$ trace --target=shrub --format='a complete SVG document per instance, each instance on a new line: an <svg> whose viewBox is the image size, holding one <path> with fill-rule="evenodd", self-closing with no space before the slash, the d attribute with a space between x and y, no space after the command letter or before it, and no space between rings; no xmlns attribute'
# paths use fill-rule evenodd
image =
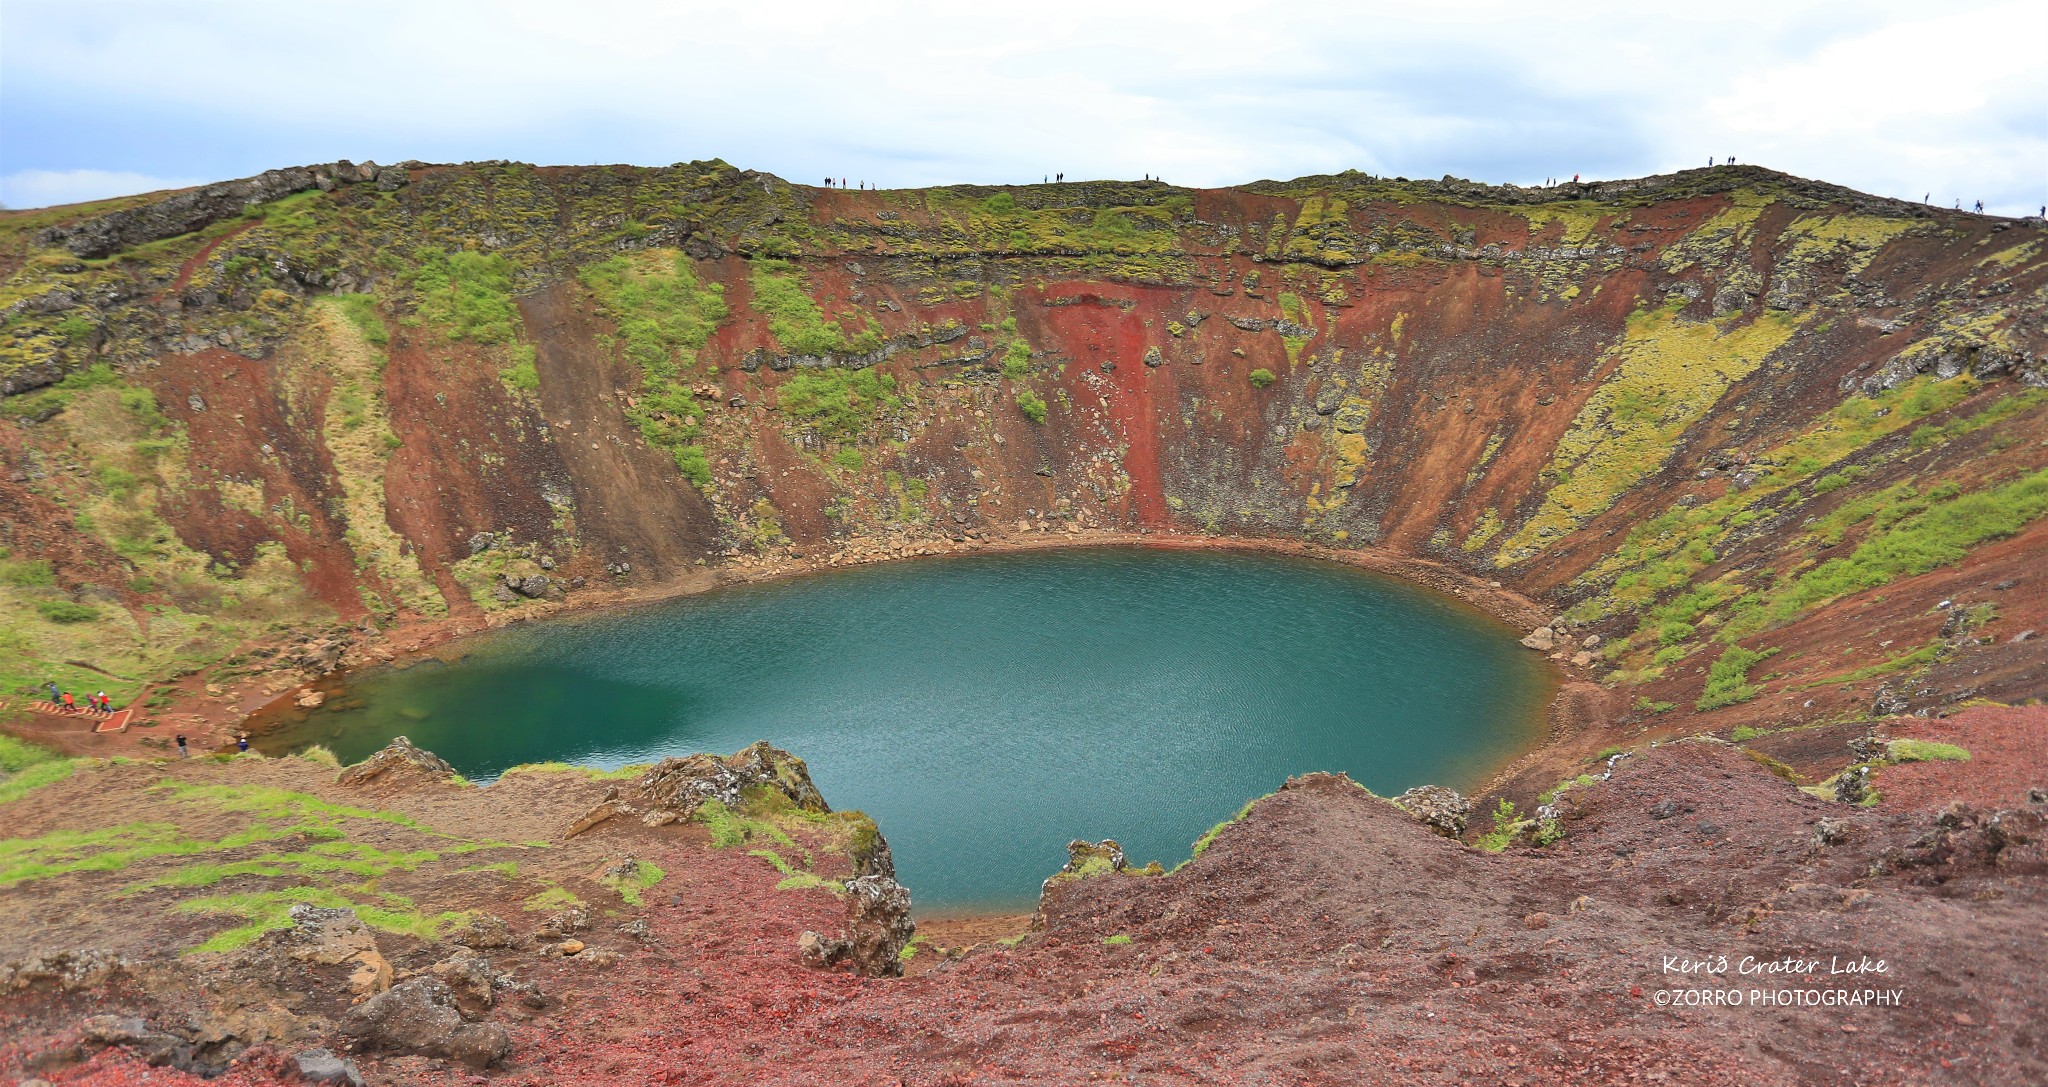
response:
<svg viewBox="0 0 2048 1087"><path fill-rule="evenodd" d="M1710 667L1708 679L1701 697L1696 704L1696 710L1705 711L1752 700L1760 692L1746 681L1751 667L1777 652L1776 648L1760 651L1747 650L1738 645L1729 645Z"/></svg>
<svg viewBox="0 0 2048 1087"><path fill-rule="evenodd" d="M1264 368L1256 368L1249 373L1249 380L1255 388L1264 389L1276 381L1277 377L1271 370Z"/></svg>
<svg viewBox="0 0 2048 1087"><path fill-rule="evenodd" d="M1031 352L1029 346L1020 340L1010 342L1005 351L1003 370L1005 375L1014 379L1024 377L1029 373Z"/></svg>
<svg viewBox="0 0 2048 1087"><path fill-rule="evenodd" d="M1018 390L1016 401L1019 408L1030 421L1036 424L1042 424L1046 420L1048 408L1044 399L1029 389Z"/></svg>
<svg viewBox="0 0 2048 1087"><path fill-rule="evenodd" d="M859 471L864 465L864 457L858 449L848 447L839 450L833 454L832 460L835 465L853 471Z"/></svg>
<svg viewBox="0 0 2048 1087"><path fill-rule="evenodd" d="M1937 742L1906 739L1896 739L1887 742L1887 753L1892 760L1898 762L1931 761L1968 761L1972 757L1969 751L1959 746Z"/></svg>
<svg viewBox="0 0 2048 1087"><path fill-rule="evenodd" d="M54 586L54 576L51 564L46 560L28 560L17 562L0 562L0 584L29 588Z"/></svg>
<svg viewBox="0 0 2048 1087"><path fill-rule="evenodd" d="M537 393L540 383L537 372L535 348L529 344L515 344L510 351L514 362L501 372L501 377L509 387L528 393Z"/></svg>
<svg viewBox="0 0 2048 1087"><path fill-rule="evenodd" d="M900 407L902 400L895 394L896 384L894 377L879 374L872 367L855 370L833 368L800 370L778 389L778 405L781 411L792 418L809 423L830 439L847 439L862 432L875 411Z"/></svg>
<svg viewBox="0 0 2048 1087"><path fill-rule="evenodd" d="M94 608L66 600L40 600L36 602L36 610L46 619L52 622L68 624L91 621L99 618L99 612Z"/></svg>

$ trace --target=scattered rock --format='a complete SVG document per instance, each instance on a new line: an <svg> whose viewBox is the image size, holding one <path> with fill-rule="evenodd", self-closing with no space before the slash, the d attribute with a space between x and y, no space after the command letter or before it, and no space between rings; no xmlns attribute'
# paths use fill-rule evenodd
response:
<svg viewBox="0 0 2048 1087"><path fill-rule="evenodd" d="M1426 785L1413 788L1394 799L1394 803L1405 810L1435 832L1446 837L1457 838L1464 832L1473 805L1471 801L1452 789L1435 785Z"/></svg>
<svg viewBox="0 0 2048 1087"><path fill-rule="evenodd" d="M1521 644L1528 648L1541 652L1548 652L1557 647L1557 635L1550 626L1544 626L1537 628L1521 640Z"/></svg>
<svg viewBox="0 0 2048 1087"><path fill-rule="evenodd" d="M574 956L584 951L586 946L581 940L570 939L561 942L553 949L565 956Z"/></svg>
<svg viewBox="0 0 2048 1087"><path fill-rule="evenodd" d="M82 1040L89 1045L124 1047L149 1065L171 1065L187 1068L193 1067L193 1047L183 1039L169 1033L152 1030L141 1017L104 1014L86 1018L80 1028Z"/></svg>
<svg viewBox="0 0 2048 1087"><path fill-rule="evenodd" d="M1589 651L1582 650L1572 655L1570 662L1574 667L1583 668L1590 666L1596 658L1594 654Z"/></svg>
<svg viewBox="0 0 2048 1087"><path fill-rule="evenodd" d="M1547 928L1551 925L1553 919L1550 914L1542 912L1535 912L1524 916L1523 923L1526 930L1539 930Z"/></svg>
<svg viewBox="0 0 2048 1087"><path fill-rule="evenodd" d="M295 704L301 708L315 708L324 704L325 696L322 692L309 688L300 690L295 700Z"/></svg>
<svg viewBox="0 0 2048 1087"><path fill-rule="evenodd" d="M572 906L546 918L536 930L536 937L547 940L559 940L588 928L590 923L588 911L580 906Z"/></svg>
<svg viewBox="0 0 2048 1087"><path fill-rule="evenodd" d="M614 929L619 933L643 942L651 941L653 937L652 931L644 919L635 917L620 924Z"/></svg>
<svg viewBox="0 0 2048 1087"><path fill-rule="evenodd" d="M1834 785L1834 795L1836 800L1844 803L1859 804L1869 797L1869 768L1865 766L1858 766L1836 777Z"/></svg>
<svg viewBox="0 0 2048 1087"><path fill-rule="evenodd" d="M472 951L462 951L434 965L428 971L444 983L461 999L466 999L484 1008L491 1007L495 999L494 991L500 975L492 967L488 960Z"/></svg>
<svg viewBox="0 0 2048 1087"><path fill-rule="evenodd" d="M469 1022L458 1007L455 994L438 978L416 977L399 984L350 1010L341 1020L340 1029L369 1049L448 1058L481 1070L503 1059L511 1050L509 1034L501 1024Z"/></svg>
<svg viewBox="0 0 2048 1087"><path fill-rule="evenodd" d="M845 938L827 936L816 931L806 930L800 935L798 945L798 958L801 965L814 969L826 969L844 961L851 952L851 942Z"/></svg>
<svg viewBox="0 0 2048 1087"><path fill-rule="evenodd" d="M8 964L0 970L0 991L20 991L42 983L53 982L66 992L100 986L128 968L125 957L102 949L86 948L75 950L34 955Z"/></svg>
<svg viewBox="0 0 2048 1087"><path fill-rule="evenodd" d="M503 585L509 591L527 599L538 599L546 596L550 587L550 582L546 577L538 574L521 577L507 573L503 578Z"/></svg>
<svg viewBox="0 0 2048 1087"><path fill-rule="evenodd" d="M1847 840L1849 824L1843 821L1823 818L1815 824L1812 839L1814 847L1825 847L1839 844Z"/></svg>
<svg viewBox="0 0 2048 1087"><path fill-rule="evenodd" d="M467 925L450 936L451 942L475 949L492 949L513 946L514 939L509 927L504 920L494 915L483 914L475 917Z"/></svg>
<svg viewBox="0 0 2048 1087"><path fill-rule="evenodd" d="M337 1056L328 1048L316 1048L296 1054L286 1061L286 1071L302 1082L321 1084L339 1084L345 1087L364 1087L364 1081L353 1062Z"/></svg>

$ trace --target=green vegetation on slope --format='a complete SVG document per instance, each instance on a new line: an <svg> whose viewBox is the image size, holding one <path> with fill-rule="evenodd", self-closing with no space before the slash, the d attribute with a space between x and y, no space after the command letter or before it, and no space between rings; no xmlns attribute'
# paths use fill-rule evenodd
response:
<svg viewBox="0 0 2048 1087"><path fill-rule="evenodd" d="M846 441L862 435L877 412L900 409L903 400L896 394L896 379L870 367L854 370L835 368L808 368L795 372L777 390L778 408L793 420L815 427L827 440Z"/></svg>
<svg viewBox="0 0 2048 1087"><path fill-rule="evenodd" d="M1745 378L1793 334L1791 319L1771 315L1746 323L1691 322L1679 318L1677 304L1631 316L1625 338L1610 351L1613 371L1582 407L1544 474L1551 484L1538 511L1501 545L1500 562L1504 565L1529 556L1613 504L1621 494L1652 476L1676 451L1678 439L1710 410L1732 384Z"/></svg>
<svg viewBox="0 0 2048 1087"><path fill-rule="evenodd" d="M752 308L768 317L771 332L787 355L818 356L837 354L865 354L882 346L881 330L871 317L865 320L862 328L849 335L840 323L826 318L791 264L783 260L764 259L753 262L749 278L753 291Z"/></svg>
<svg viewBox="0 0 2048 1087"><path fill-rule="evenodd" d="M145 821L85 830L58 830L33 838L0 841L0 888L85 873L114 873L144 867L149 873L122 886L119 897L143 896L155 891L203 889L230 881L270 880L274 885L182 900L173 907L177 912L226 915L242 921L192 949L216 952L242 946L269 930L287 925L289 906L302 902L355 909L373 927L432 939L463 918L461 914L422 915L409 897L378 888L379 880L451 856L515 845L444 834L404 814L333 803L308 793L267 786L205 785L170 779L149 791L191 807L196 817L225 812L249 817L241 828L219 838L195 837L171 821ZM359 832L376 842L386 842L394 829L418 836L432 848L398 849L354 838ZM0 744L0 760L16 758Z"/></svg>
<svg viewBox="0 0 2048 1087"><path fill-rule="evenodd" d="M587 266L578 275L616 325L626 359L641 368L641 390L630 400L626 413L649 443L668 452L683 476L701 488L712 479L708 456L698 441L704 409L684 380L712 334L728 315L721 284L700 282L687 256L670 250L652 250Z"/></svg>
<svg viewBox="0 0 2048 1087"><path fill-rule="evenodd" d="M409 281L419 296L417 318L442 330L447 339L490 345L512 343L517 337L522 321L512 297L514 266L508 257L497 253L486 254L467 249L450 252L434 245L416 249Z"/></svg>

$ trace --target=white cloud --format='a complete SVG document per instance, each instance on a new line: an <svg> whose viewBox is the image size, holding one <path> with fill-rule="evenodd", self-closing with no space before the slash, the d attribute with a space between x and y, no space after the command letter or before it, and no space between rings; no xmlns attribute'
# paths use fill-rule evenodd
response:
<svg viewBox="0 0 2048 1087"><path fill-rule="evenodd" d="M1424 177L1454 171L1493 181L1656 173L1724 155L1897 196L1934 189L2016 210L2048 198L2048 51L1982 48L1987 40L2048 37L2039 3L1951 2L1935 20L1914 0L1736 0L1680 7L1605 0L1533 7L1524 1L1344 3L1280 7L1229 0L1043 0L1027 7L906 2L730 4L727 0L440 0L357 0L344 6L241 0L169 5L152 0L1 0L0 77L14 118L44 114L75 122L2 148L12 167L94 166L225 175L318 158L508 158L560 162L663 162L714 155L807 182L829 173L894 185L1152 174L1197 185L1354 168ZM93 127L142 116L163 121L139 140L105 140Z"/></svg>
<svg viewBox="0 0 2048 1087"><path fill-rule="evenodd" d="M159 177L136 172L89 169L57 170L27 169L0 176L0 202L11 208L35 208L103 199L110 197L188 187L204 183L200 179Z"/></svg>

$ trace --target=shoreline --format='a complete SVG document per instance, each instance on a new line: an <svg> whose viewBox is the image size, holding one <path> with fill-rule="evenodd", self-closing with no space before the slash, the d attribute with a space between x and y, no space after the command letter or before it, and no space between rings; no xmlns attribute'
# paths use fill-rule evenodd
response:
<svg viewBox="0 0 2048 1087"><path fill-rule="evenodd" d="M1007 533L987 539L858 539L822 557L791 555L736 560L646 587L584 591L578 599L545 602L510 612L486 612L402 621L377 634L377 648L327 674L282 690L266 690L259 675L233 685L208 685L206 672L172 682L185 696L158 714L158 727L145 729L159 745L174 731L189 734L195 754L233 749L235 735L246 730L254 737L288 724L304 691L319 692L323 700L346 687L349 677L370 667L403 667L429 657L446 660L448 648L467 639L521 623L586 616L688 598L726 587L783 581L846 569L922 559L1099 547L1138 547L1162 550L1266 554L1328 562L1393 578L1437 596L1502 628L1513 639L1550 621L1556 611L1492 580L1430 560L1368 548L1344 549L1280 537L1229 537L1138 531L1079 530ZM1574 698L1583 703L1588 677L1557 653L1544 654L1550 690L1529 743L1484 774L1470 796L1481 796L1530 767L1562 756L1556 745L1601 726L1601 721L1574 721ZM55 744L76 755L160 754L143 749L143 736L132 729L121 735L27 735L34 741Z"/></svg>

